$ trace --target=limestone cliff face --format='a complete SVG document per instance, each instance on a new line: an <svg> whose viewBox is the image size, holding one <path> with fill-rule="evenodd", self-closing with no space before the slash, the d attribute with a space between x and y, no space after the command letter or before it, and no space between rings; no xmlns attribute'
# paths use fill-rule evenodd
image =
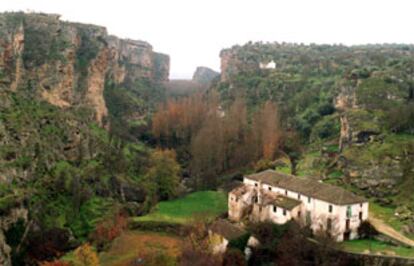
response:
<svg viewBox="0 0 414 266"><path fill-rule="evenodd" d="M341 128L340 132L339 147L341 151L345 146L350 144L356 141L356 138L359 133L357 130L350 125L349 114L350 110L357 108L356 101L356 85L347 84L340 87L339 92L337 96L334 101L334 105L336 109L340 114L340 122Z"/></svg>
<svg viewBox="0 0 414 266"><path fill-rule="evenodd" d="M107 39L109 50L110 48L111 67L110 71L117 83L121 83L128 79L131 81L141 78L146 78L158 81L167 81L169 73L169 57L170 56L158 53L154 53L151 45L147 42L127 39L119 39L113 36L109 36Z"/></svg>
<svg viewBox="0 0 414 266"><path fill-rule="evenodd" d="M102 27L61 21L58 15L11 13L0 14L0 88L4 90L26 90L34 96L43 99L52 104L64 108L83 106L93 109L95 114L95 120L103 126L108 112L103 95L104 87L108 77L118 84L125 82L133 82L138 79L144 78L162 82L168 80L169 68L169 56L155 53L150 45L146 42L120 39L108 35L106 29Z"/></svg>
<svg viewBox="0 0 414 266"><path fill-rule="evenodd" d="M207 67L197 67L197 68L193 75L192 81L208 85L212 83L216 78L220 76L220 73L217 72Z"/></svg>

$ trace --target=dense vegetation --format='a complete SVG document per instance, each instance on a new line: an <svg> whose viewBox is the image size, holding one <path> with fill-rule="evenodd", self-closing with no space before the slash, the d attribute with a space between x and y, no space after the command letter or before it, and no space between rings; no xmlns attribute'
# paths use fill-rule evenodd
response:
<svg viewBox="0 0 414 266"><path fill-rule="evenodd" d="M134 65L121 55L114 70L104 69L98 78L93 78L95 89L103 85L103 95L88 95L93 98L102 96L108 113L103 122L95 120L95 110L86 97L93 62L107 46L105 30L100 27L60 22L55 16L14 13L0 16L1 63L0 80L0 213L5 216L21 215L19 219L4 231L5 243L12 247L13 264L68 265L54 260L72 249L70 261L84 265L98 265L98 253L109 249L110 243L126 230L129 216L136 216L134 222L164 222L188 225L199 212L205 221L216 217L226 210L225 193L214 191L196 192L177 200L189 191L224 188L245 173L271 168L304 176L317 176L327 182L345 187L370 198L374 213L409 236L414 235L414 168L414 47L407 45L372 45L364 46L277 44L250 43L224 50L221 57L228 62L219 82L214 72L200 78L203 84L177 82L166 87L161 82L162 71L153 73L138 64ZM294 248L306 242L306 233L291 225L283 226L261 225L248 230L261 237L263 245L255 251L252 261L258 265L278 261L288 264L316 263L323 257L329 263L337 258L331 253L308 244L298 251ZM206 264L245 265L240 251L231 250L220 258L207 252L207 225L201 221L192 226L182 250L181 264L188 265L197 260ZM21 54L6 41L22 32L26 41ZM154 54L154 69L163 69L166 56ZM151 260L162 264L170 263L169 256L154 254ZM276 69L260 69L259 62L276 61ZM64 104L59 107L46 102L43 93L55 102ZM361 241L349 244L351 251L366 242ZM74 30L79 41L70 40ZM122 82L117 82L117 76L126 75ZM291 250L297 252L292 260Z"/></svg>

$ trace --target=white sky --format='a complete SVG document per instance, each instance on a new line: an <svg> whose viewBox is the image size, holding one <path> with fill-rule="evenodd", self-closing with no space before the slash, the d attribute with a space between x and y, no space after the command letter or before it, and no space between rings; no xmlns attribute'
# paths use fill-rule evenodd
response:
<svg viewBox="0 0 414 266"><path fill-rule="evenodd" d="M68 1L58 0L0 0L0 11L36 11L61 14L64 20L95 24L107 27L109 33L125 38L145 40L152 44L155 50L171 55L171 78L191 78L192 74L197 66L207 66L219 71L220 66L219 53L221 49L237 44L242 44L250 40L255 41L301 42L357 44L370 43L414 43L413 27L414 23L414 1L410 0L244 0L144 0L72 0Z"/></svg>

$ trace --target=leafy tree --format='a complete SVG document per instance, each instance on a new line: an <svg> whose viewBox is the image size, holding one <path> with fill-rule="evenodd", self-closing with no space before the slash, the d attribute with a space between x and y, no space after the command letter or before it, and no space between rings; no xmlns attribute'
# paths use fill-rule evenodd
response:
<svg viewBox="0 0 414 266"><path fill-rule="evenodd" d="M156 186L156 194L161 200L165 200L170 199L177 196L179 186L180 176L180 167L176 160L176 153L172 150L165 150L157 149L150 155L151 166L148 171L146 178L147 182L152 183Z"/></svg>

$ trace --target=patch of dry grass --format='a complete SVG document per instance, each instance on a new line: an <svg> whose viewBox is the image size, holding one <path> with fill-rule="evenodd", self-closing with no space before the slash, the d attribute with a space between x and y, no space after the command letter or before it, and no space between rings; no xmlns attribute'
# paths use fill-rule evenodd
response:
<svg viewBox="0 0 414 266"><path fill-rule="evenodd" d="M102 266L129 266L133 260L151 254L161 252L172 257L176 257L180 255L180 248L182 245L183 240L177 236L162 233L135 231L125 231L119 238L115 239L108 251L100 253L100 261Z"/></svg>

